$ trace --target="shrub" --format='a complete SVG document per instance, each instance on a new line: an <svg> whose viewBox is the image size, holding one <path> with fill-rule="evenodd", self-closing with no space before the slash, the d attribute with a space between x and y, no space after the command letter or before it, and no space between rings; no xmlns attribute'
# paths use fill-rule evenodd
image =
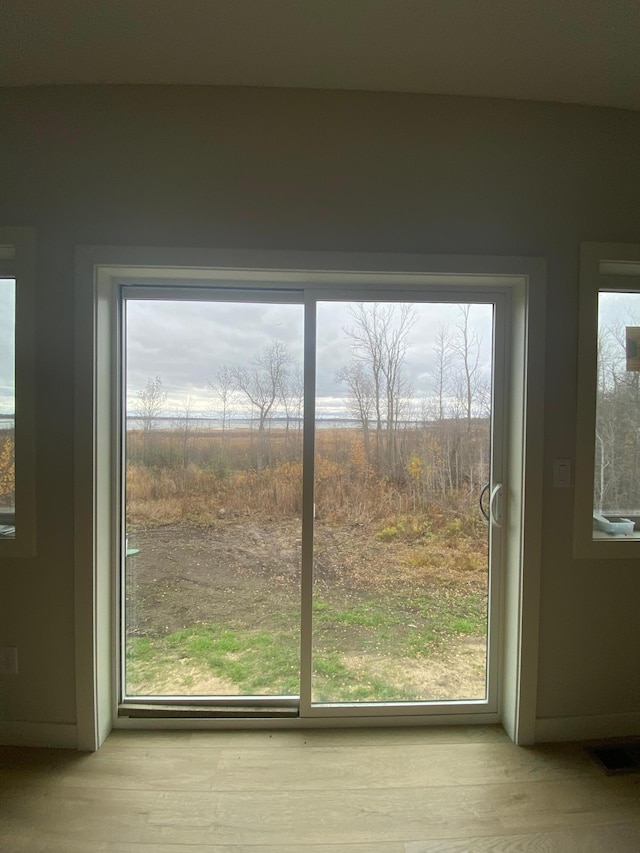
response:
<svg viewBox="0 0 640 853"><path fill-rule="evenodd" d="M9 435L4 438L4 442L0 446L0 500L13 503L15 494L15 452L13 438Z"/></svg>

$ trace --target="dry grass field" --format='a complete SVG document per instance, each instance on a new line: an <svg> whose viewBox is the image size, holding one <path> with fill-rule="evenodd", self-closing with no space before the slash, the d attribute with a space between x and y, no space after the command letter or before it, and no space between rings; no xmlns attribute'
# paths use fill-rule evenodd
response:
<svg viewBox="0 0 640 853"><path fill-rule="evenodd" d="M301 499L300 433L280 431L270 438L270 465L260 470L251 465L256 437L247 429L228 434L189 433L184 457L185 434L158 433L146 437L138 433L128 437L132 452L127 470L127 523L129 548L136 553L128 558L126 578L127 690L130 695L295 695L299 690ZM313 667L318 701L394 701L483 698L485 691L487 589L487 529L468 481L456 491L425 498L427 477L436 478L424 456L410 455L402 481L381 477L368 462L357 430L319 430L316 451L316 517L314 527Z"/></svg>

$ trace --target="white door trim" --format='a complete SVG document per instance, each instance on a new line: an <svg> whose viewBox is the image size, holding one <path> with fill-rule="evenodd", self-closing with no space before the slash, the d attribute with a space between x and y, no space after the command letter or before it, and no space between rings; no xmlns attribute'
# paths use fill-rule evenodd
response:
<svg viewBox="0 0 640 853"><path fill-rule="evenodd" d="M511 434L509 467L515 483L508 496L508 526L505 558L504 625L499 719L514 742L531 743L535 740L540 565L544 354L544 262L538 259L501 257L233 251L119 247L80 247L76 256L76 316L75 509L76 675L78 748L96 750L116 723L113 628L114 590L112 574L114 482L112 458L113 443L111 414L115 366L110 320L114 305L115 284L123 279L145 281L206 281L213 270L224 271L226 280L276 282L316 281L337 286L359 280L386 288L400 277L415 282L416 289L445 280L460 289L479 283L488 289L497 282L512 293L511 374L509 392L508 428ZM453 715L458 723L477 721L478 713ZM441 722L442 718L423 718L423 724Z"/></svg>

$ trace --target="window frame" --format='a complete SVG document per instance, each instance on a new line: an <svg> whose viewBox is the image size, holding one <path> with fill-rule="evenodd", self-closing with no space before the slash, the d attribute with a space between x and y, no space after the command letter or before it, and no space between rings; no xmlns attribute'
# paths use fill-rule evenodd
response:
<svg viewBox="0 0 640 853"><path fill-rule="evenodd" d="M597 390L598 301L600 292L621 292L640 293L640 244L585 243L581 245L579 294L576 447L574 495L574 520L573 553L576 558L589 559L627 559L640 557L640 536L633 539L593 539L593 530L595 459L595 442Z"/></svg>
<svg viewBox="0 0 640 853"><path fill-rule="evenodd" d="M354 283L352 274L344 273L344 287L331 281L306 283L307 274L287 282L252 280L256 272L248 271L235 288L224 281L226 274L210 269L210 281L197 289L190 281L175 281L168 285L130 283L125 276L119 281L117 314L112 319L114 348L117 352L117 401L113 408L113 422L115 466L121 478L114 491L114 512L117 529L116 599L119 612L114 657L117 670L118 700L117 714L135 717L142 707L145 717L166 707L229 707L229 717L241 716L243 707L249 704L266 708L273 706L296 708L302 720L365 718L422 716L426 718L462 714L486 715L488 723L498 722L500 679L499 654L502 625L503 549L501 525L488 524L489 555L487 555L490 580L487 613L487 640L485 662L485 697L470 699L415 700L321 701L312 699L313 647L313 535L308 537L314 515L316 402L315 391L316 363L317 306L326 302L354 303L362 300L414 304L465 303L492 307L491 429L491 485L507 483L506 424L506 400L510 369L506 355L512 312L510 286L496 277L481 286L476 277L416 276L414 281L399 272L390 277L371 271L364 280ZM125 559L123 527L125 496L126 305L129 300L277 303L297 304L304 309L304 372L305 382L303 474L303 508L301 530L302 572L300 620L302 646L300 691L294 702L293 696L234 695L229 697L142 695L126 694L125 592Z"/></svg>
<svg viewBox="0 0 640 853"><path fill-rule="evenodd" d="M15 510L14 514L15 538L0 538L0 558L30 557L36 554L35 432L35 236L33 229L22 227L0 227L0 276L15 279Z"/></svg>
<svg viewBox="0 0 640 853"><path fill-rule="evenodd" d="M450 285L486 284L497 279L512 292L512 332L508 346L512 378L508 400L510 430L517 439L510 443L508 465L514 479L508 499L505 565L508 569L503 590L505 619L499 665L502 673L498 718L516 744L535 743L540 569L542 542L542 449L544 394L544 351L546 265L544 259L522 257L364 253L86 246L76 249L76 314L75 433L76 691L78 748L96 750L114 726L182 728L249 727L305 725L349 725L345 720L219 720L149 719L120 721L117 716L117 684L113 637L113 611L117 603L112 567L117 532L112 513L117 486L113 456L116 446L111 414L117 391L117 344L111 332L118 284L125 278L129 284L209 281L212 269L223 271L226 281L279 282L334 282L341 290L346 282L369 281L374 272L381 284L394 283L398 276L415 278L416 283L445 277ZM427 718L421 717L386 717L383 724L425 725ZM455 722L487 723L486 715L459 714ZM430 724L452 723L452 715L429 717Z"/></svg>

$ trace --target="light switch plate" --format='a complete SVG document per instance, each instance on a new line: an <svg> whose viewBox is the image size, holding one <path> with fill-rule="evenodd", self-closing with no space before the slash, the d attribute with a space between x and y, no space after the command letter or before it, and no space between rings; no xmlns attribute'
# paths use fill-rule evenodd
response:
<svg viewBox="0 0 640 853"><path fill-rule="evenodd" d="M569 459L555 458L553 465L553 486L557 488L566 488L571 486L571 460Z"/></svg>

